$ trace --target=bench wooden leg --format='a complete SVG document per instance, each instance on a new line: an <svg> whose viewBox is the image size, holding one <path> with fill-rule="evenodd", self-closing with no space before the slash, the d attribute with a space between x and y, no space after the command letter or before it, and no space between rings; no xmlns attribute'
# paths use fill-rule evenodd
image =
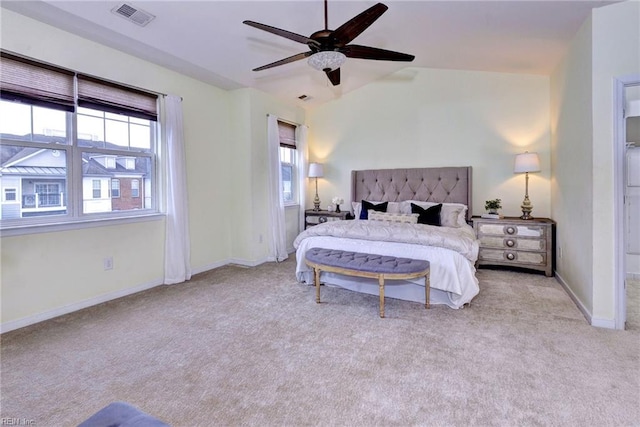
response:
<svg viewBox="0 0 640 427"><path fill-rule="evenodd" d="M380 317L383 318L385 317L384 312L384 277L383 275L379 275L379 287L380 307Z"/></svg>
<svg viewBox="0 0 640 427"><path fill-rule="evenodd" d="M316 303L320 303L320 269L318 268L314 268L314 283L316 290Z"/></svg>
<svg viewBox="0 0 640 427"><path fill-rule="evenodd" d="M430 281L429 274L428 272L425 276L425 308L428 309L430 308Z"/></svg>

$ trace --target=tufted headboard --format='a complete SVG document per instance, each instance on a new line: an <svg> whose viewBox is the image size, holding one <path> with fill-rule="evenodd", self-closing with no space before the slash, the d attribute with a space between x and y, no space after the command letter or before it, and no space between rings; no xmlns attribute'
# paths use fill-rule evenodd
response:
<svg viewBox="0 0 640 427"><path fill-rule="evenodd" d="M413 168L407 169L385 169L352 171L352 187L351 191L352 201L358 202L362 200L399 202L409 200L415 200L439 203L461 203L468 206L467 215L467 222L472 218L472 167L468 167Z"/></svg>

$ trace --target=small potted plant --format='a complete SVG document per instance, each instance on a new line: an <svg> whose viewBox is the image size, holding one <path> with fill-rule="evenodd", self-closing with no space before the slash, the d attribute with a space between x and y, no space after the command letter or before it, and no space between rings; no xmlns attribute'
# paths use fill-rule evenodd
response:
<svg viewBox="0 0 640 427"><path fill-rule="evenodd" d="M501 203L501 199L495 199L493 200L489 200L485 201L485 208L488 212L490 214L498 214L498 209L502 209Z"/></svg>

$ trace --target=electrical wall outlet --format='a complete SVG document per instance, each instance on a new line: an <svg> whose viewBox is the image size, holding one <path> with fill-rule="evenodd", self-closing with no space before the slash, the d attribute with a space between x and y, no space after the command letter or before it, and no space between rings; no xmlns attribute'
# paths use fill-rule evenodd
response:
<svg viewBox="0 0 640 427"><path fill-rule="evenodd" d="M103 264L104 270L112 270L113 268L113 257L105 257L103 260Z"/></svg>

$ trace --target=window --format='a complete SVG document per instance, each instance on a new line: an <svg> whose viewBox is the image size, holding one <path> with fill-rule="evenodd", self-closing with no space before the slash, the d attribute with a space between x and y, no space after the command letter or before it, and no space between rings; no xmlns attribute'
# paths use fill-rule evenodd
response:
<svg viewBox="0 0 640 427"><path fill-rule="evenodd" d="M95 199L100 199L101 197L101 181L99 180L92 180L92 189L93 187L92 198Z"/></svg>
<svg viewBox="0 0 640 427"><path fill-rule="evenodd" d="M114 198L119 198L120 196L120 180L118 179L112 179L111 182L111 197Z"/></svg>
<svg viewBox="0 0 640 427"><path fill-rule="evenodd" d="M88 219L95 217L119 217L157 211L156 193L157 135L157 95L20 57L0 51L0 178L3 195L0 220L0 227L61 221Z"/></svg>
<svg viewBox="0 0 640 427"><path fill-rule="evenodd" d="M280 160L283 195L283 200L285 205L298 204L297 181L297 160L295 137L295 126L291 124L280 121L278 121L278 125L280 140Z"/></svg>
<svg viewBox="0 0 640 427"><path fill-rule="evenodd" d="M54 183L40 182L35 184L35 188L36 198L38 206L44 207L61 206L62 200L59 183Z"/></svg>
<svg viewBox="0 0 640 427"><path fill-rule="evenodd" d="M13 202L17 201L17 192L15 188L5 188L4 193L4 201L7 202Z"/></svg>
<svg viewBox="0 0 640 427"><path fill-rule="evenodd" d="M139 181L135 179L131 181L131 196L135 198L136 198L140 197L139 190Z"/></svg>

